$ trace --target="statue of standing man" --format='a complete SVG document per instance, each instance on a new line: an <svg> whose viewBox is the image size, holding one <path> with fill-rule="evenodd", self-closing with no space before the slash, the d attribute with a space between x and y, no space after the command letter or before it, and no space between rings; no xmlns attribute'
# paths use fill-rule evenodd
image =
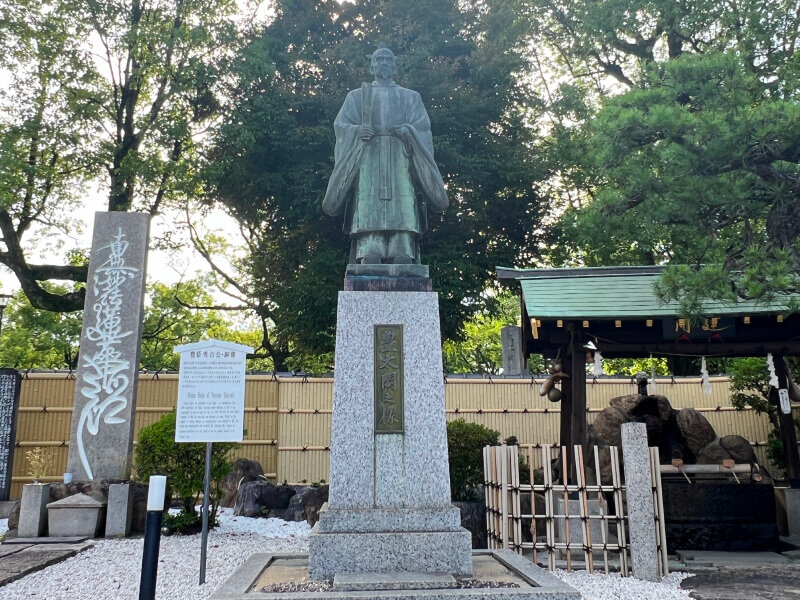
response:
<svg viewBox="0 0 800 600"><path fill-rule="evenodd" d="M331 216L344 215L344 231L351 236L350 263L367 265L390 264L419 264L419 237L427 229L427 210L443 212L448 204L445 188L434 158L430 121L418 92L398 86L393 80L397 68L394 54L382 44L370 57L370 72L376 77L373 83L364 83L360 89L350 91L334 123L336 139L335 164L322 205L324 211Z"/></svg>

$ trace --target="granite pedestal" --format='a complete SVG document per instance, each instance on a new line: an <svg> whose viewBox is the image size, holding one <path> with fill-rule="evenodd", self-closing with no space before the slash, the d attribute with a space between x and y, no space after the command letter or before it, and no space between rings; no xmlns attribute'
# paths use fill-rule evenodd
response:
<svg viewBox="0 0 800 600"><path fill-rule="evenodd" d="M332 425L329 505L323 510L310 538L309 574L312 579L331 579L339 573L387 573L399 571L470 575L472 568L470 532L460 527L459 510L451 505L444 403L440 331L437 294L424 292L347 292L340 292L337 319L336 360ZM402 432L376 433L375 325L401 325L402 345L399 361L402 371Z"/></svg>

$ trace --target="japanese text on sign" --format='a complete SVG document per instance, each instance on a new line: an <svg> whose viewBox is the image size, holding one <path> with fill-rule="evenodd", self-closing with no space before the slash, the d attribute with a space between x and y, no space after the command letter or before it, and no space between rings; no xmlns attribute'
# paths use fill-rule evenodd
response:
<svg viewBox="0 0 800 600"><path fill-rule="evenodd" d="M403 330L401 325L376 325L374 329L375 334L374 341L375 352L374 365L375 397L375 433L403 433Z"/></svg>
<svg viewBox="0 0 800 600"><path fill-rule="evenodd" d="M176 442L188 442L242 441L243 437L243 427L246 356L244 352L210 348L201 350L193 350L182 353L179 374L179 388L176 429Z"/></svg>

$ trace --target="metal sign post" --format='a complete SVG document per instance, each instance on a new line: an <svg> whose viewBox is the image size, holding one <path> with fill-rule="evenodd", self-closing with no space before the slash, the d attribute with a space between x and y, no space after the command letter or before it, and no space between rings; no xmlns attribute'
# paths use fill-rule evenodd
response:
<svg viewBox="0 0 800 600"><path fill-rule="evenodd" d="M180 361L175 441L189 443L206 443L202 515L202 526L199 582L202 586L206 580L207 549L209 528L209 514L212 442L241 442L243 437L246 354L254 352L252 347L219 340L206 340L199 342L175 347L173 351L181 355Z"/></svg>
<svg viewBox="0 0 800 600"><path fill-rule="evenodd" d="M201 554L199 584L202 586L205 582L207 548L209 517L210 476L212 452L212 443L207 441L206 448L205 465L204 492L202 514Z"/></svg>

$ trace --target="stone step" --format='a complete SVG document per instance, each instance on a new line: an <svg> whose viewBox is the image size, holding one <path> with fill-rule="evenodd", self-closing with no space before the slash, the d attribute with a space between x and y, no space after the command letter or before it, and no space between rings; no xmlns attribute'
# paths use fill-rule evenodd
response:
<svg viewBox="0 0 800 600"><path fill-rule="evenodd" d="M455 588L458 584L452 575L444 573L397 572L395 573L338 573L334 576L333 585L334 591L361 591L438 589Z"/></svg>

